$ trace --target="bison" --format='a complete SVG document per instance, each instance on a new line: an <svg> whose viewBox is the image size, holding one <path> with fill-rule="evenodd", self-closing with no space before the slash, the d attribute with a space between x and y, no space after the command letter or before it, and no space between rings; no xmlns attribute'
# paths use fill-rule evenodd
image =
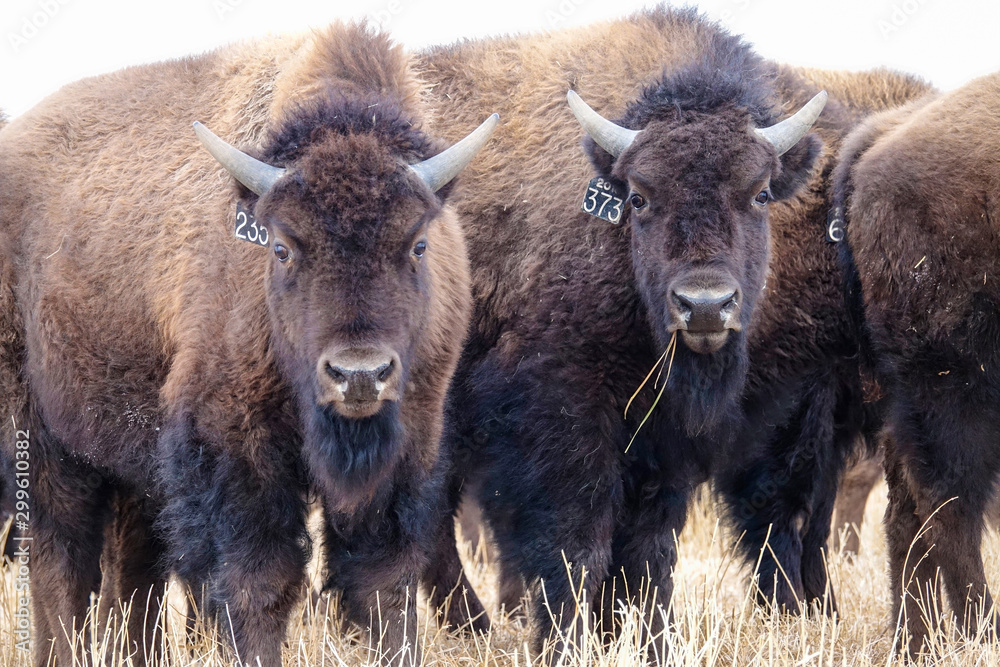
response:
<svg viewBox="0 0 1000 667"><path fill-rule="evenodd" d="M450 180L477 154L497 123L496 116L447 151L425 132L420 82L399 46L364 25L337 24L314 34L234 45L197 57L129 69L69 85L0 131L0 329L5 456L30 461L31 563L36 664L45 665L52 641L59 666L73 663L64 628L82 628L90 592L100 585L99 559L112 501L129 509L114 531L120 577L111 590L138 603L128 627L140 661L155 645L156 609L140 611L148 596L155 601L169 572L199 592L241 661L279 666L289 612L300 596L309 548L304 505L308 491L318 493L326 510L325 548L331 586L340 590L348 618L372 630L377 656L419 664L414 595L438 531L445 464L439 453L444 400L466 331L470 302L466 249L455 210L446 203Z"/></svg>
<svg viewBox="0 0 1000 667"><path fill-rule="evenodd" d="M452 200L467 222L474 301L472 324L449 400L456 465L449 492L454 508L463 492L474 493L497 540L503 578L544 584L544 604L535 596L536 649L557 630L572 637L576 591L597 607L639 600L641 586L664 606L670 597L676 535L682 530L692 490L711 478L723 494L750 563L761 557L761 586L786 608L824 597L828 587L823 558L839 470L861 427L856 342L849 325L835 249L825 241L829 155L844 134L869 112L901 103L927 90L923 82L884 71L855 75L783 68L759 58L745 43L691 11L659 7L618 21L550 34L468 41L428 50L418 58L434 107L466 121L495 106L506 119L505 130L457 184ZM617 191L622 213L617 225L580 211L592 178ZM593 138L581 152L581 128L564 102L569 88L613 123L583 109ZM825 87L831 98L812 135L806 132L823 104L810 101ZM628 402L651 368L656 372L624 415ZM444 136L455 135L443 121L434 127ZM662 615L653 615L653 630L664 628Z"/></svg>
<svg viewBox="0 0 1000 667"><path fill-rule="evenodd" d="M942 583L960 628L974 636L979 630L996 631L996 618L980 551L983 516L995 489L1000 463L1000 281L996 271L1000 255L1000 210L1000 168L995 157L1000 149L1000 75L991 75L944 96L930 95L904 108L873 117L846 140L834 177L836 202L846 213L846 243L842 244L852 305L871 370L885 393L887 429L885 464L889 495L886 523L895 619L904 619L912 656L925 648L928 628L937 625Z"/></svg>

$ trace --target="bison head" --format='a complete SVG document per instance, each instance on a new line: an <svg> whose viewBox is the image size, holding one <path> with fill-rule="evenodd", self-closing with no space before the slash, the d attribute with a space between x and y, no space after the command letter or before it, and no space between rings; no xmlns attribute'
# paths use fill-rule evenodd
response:
<svg viewBox="0 0 1000 667"><path fill-rule="evenodd" d="M807 180L822 143L813 134L803 141L825 105L826 93L820 93L790 118L774 124L769 105L752 90L748 95L746 76L726 78L717 71L706 74L697 71L669 78L647 89L617 124L600 116L571 91L568 96L571 109L590 137L588 148L593 163L602 176L615 183L625 200L635 281L654 336L663 350L674 335L679 335L680 343L669 393L683 415L688 433L699 432L733 407L745 380L747 357L746 332L765 282L769 253L768 209L772 201L791 196Z"/></svg>
<svg viewBox="0 0 1000 667"><path fill-rule="evenodd" d="M450 237L434 229L442 214L444 186L471 161L497 125L496 114L458 144L428 159L433 146L401 109L383 100L358 102L341 102L299 112L273 133L260 160L237 150L197 123L196 132L208 150L247 189L240 192L269 236L265 291L270 318L271 342L280 371L296 396L302 417L305 455L315 481L341 505L372 493L380 480L390 473L405 437L399 413L422 336L428 327L433 299L455 286L434 284L443 263L463 260L464 250L432 242Z"/></svg>

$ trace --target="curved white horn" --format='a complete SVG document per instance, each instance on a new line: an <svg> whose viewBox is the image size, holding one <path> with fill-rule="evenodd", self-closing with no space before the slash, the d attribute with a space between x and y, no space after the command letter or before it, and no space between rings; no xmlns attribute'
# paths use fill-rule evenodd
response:
<svg viewBox="0 0 1000 667"><path fill-rule="evenodd" d="M601 147L617 159L629 146L640 132L622 127L604 118L583 101L575 91L571 90L567 94L567 100L571 110L578 121L590 137Z"/></svg>
<svg viewBox="0 0 1000 667"><path fill-rule="evenodd" d="M784 154L802 139L810 130L823 110L827 101L828 96L825 90L816 95L797 112L792 116L770 127L755 129L755 134L773 145L779 156Z"/></svg>
<svg viewBox="0 0 1000 667"><path fill-rule="evenodd" d="M270 189L287 171L283 168L274 167L258 160L240 151L218 137L201 123L196 121L193 125L196 135L208 151L232 176L246 187L258 195L262 195Z"/></svg>
<svg viewBox="0 0 1000 667"><path fill-rule="evenodd" d="M435 192L449 182L470 163L475 156L484 146L493 133L499 122L499 115L494 113L476 129L454 145L438 154L421 162L410 165L410 169L426 184L431 191Z"/></svg>

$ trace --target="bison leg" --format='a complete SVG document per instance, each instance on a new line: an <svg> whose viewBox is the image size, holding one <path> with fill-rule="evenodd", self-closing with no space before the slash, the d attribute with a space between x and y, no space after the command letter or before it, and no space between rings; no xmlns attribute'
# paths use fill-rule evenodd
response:
<svg viewBox="0 0 1000 667"><path fill-rule="evenodd" d="M501 613L512 613L517 617L523 617L521 602L527 591L522 575L514 569L504 566L505 561L499 557L495 543L491 540L491 536L485 533L485 519L479 505L470 493L466 493L461 503L458 515L463 537L471 542L473 554L481 548L486 564L498 566L498 608Z"/></svg>
<svg viewBox="0 0 1000 667"><path fill-rule="evenodd" d="M85 629L90 594L99 590L101 581L100 560L110 497L110 487L96 471L74 463L69 459L56 460L36 457L33 462L32 509L29 533L32 538L30 559L33 613L35 626L34 663L39 667L49 665L50 650L55 657L57 667L72 667L74 652L72 642L78 641L75 635Z"/></svg>
<svg viewBox="0 0 1000 667"><path fill-rule="evenodd" d="M936 628L940 617L942 594L936 574L936 552L926 534L921 535L922 521L918 515L916 504L911 493L901 461L896 458L895 449L891 439L886 439L885 466L889 500L885 515L886 532L890 571L890 580L893 602L893 618L896 623L903 621L909 636L909 654L915 658L922 649L929 628Z"/></svg>
<svg viewBox="0 0 1000 667"><path fill-rule="evenodd" d="M369 631L372 658L380 663L411 667L423 663L417 621L417 588L435 548L435 539L440 535L441 507L440 486L437 482L407 479L400 482L385 501L344 514L326 510L327 587L341 592L342 607L349 621ZM455 549L452 531L451 550Z"/></svg>
<svg viewBox="0 0 1000 667"><path fill-rule="evenodd" d="M232 638L236 652L243 664L280 666L282 646L286 638L289 615L304 592L307 536L303 498L292 485L272 486L273 481L256 478L248 465L226 485L226 503L221 509L213 531L219 547L219 564L210 588L211 604L216 616L223 621L223 636Z"/></svg>
<svg viewBox="0 0 1000 667"><path fill-rule="evenodd" d="M790 613L798 612L805 597L801 574L802 552L801 529L805 524L807 500L802 498L788 498L790 478L789 472L772 469L768 463L762 461L735 477L728 477L720 481L719 488L725 498L737 535L743 536L740 545L748 562L759 563L757 574L758 579L757 602L762 605L774 604L777 609Z"/></svg>
<svg viewBox="0 0 1000 667"><path fill-rule="evenodd" d="M423 578L423 585L433 609L437 609L439 615L443 615L442 620L454 630L469 629L482 633L489 632L490 622L485 610L466 575L457 550L454 518L451 513L445 513L442 518L435 553Z"/></svg>
<svg viewBox="0 0 1000 667"><path fill-rule="evenodd" d="M448 476L447 509L441 512L433 553L421 580L423 588L440 620L455 630L469 630L484 633L490 629L490 619L467 577L459 556L455 526L455 515L460 506L464 508L474 503L462 502L463 477L453 472ZM475 534L478 540L480 522L476 521ZM462 511L462 517L468 516L468 511ZM470 538L467 532L465 538Z"/></svg>
<svg viewBox="0 0 1000 667"><path fill-rule="evenodd" d="M827 612L836 611L832 593L828 591L825 556L837 479L861 425L850 387L839 387L837 377L824 374L803 381L800 388L789 396L800 396L787 424L771 434L758 424L759 434L750 436L769 441L745 467L722 472L718 485L725 497L738 533L743 535L742 547L748 560L759 563L758 603L769 604L786 613L799 613L810 600L825 600L823 607Z"/></svg>
<svg viewBox="0 0 1000 667"><path fill-rule="evenodd" d="M981 621L986 621L995 633L996 623L980 550L983 515L992 495L999 462L995 449L1000 437L991 409L977 404L975 397L951 396L942 406L939 392L934 392L926 401L910 404L907 397L899 396L892 422L894 442L887 445L887 479L891 477L892 511L888 528L891 554L909 566L926 552L924 542L931 543L930 555L938 568L960 628L970 636L976 635ZM904 610L911 635L910 648L919 650L923 635L920 624L933 625L939 610L932 604L919 605L919 600L908 594L904 598ZM893 576L906 584L910 581L910 573L896 562L893 569ZM923 526L927 532L926 540L917 540L912 550L905 540L914 536ZM926 590L929 578L917 576L918 592ZM917 521L906 515L912 498Z"/></svg>
<svg viewBox="0 0 1000 667"><path fill-rule="evenodd" d="M859 532L868 498L873 488L883 476L882 466L877 457L869 456L859 461L847 471L841 484L835 505L832 546L834 550L840 549L844 554L857 555L860 544ZM846 539L841 543L842 530Z"/></svg>
<svg viewBox="0 0 1000 667"><path fill-rule="evenodd" d="M547 641L552 641L552 652L548 659L554 665L565 653L583 649L583 635L593 626L593 604L599 600L600 586L607 576L611 561L611 540L614 523L614 508L609 500L619 494L614 483L620 483L618 478L598 475L594 479L578 480L583 485L568 489L546 488L540 484L525 485L523 493L511 495L517 502L503 507L515 511L511 519L493 523L499 545L502 572L509 578L520 572L527 581L540 583L539 593L532 598L531 614L535 626L534 647L535 655L542 655ZM598 463L593 469L602 469Z"/></svg>
<svg viewBox="0 0 1000 667"><path fill-rule="evenodd" d="M260 469L266 465L279 466L295 459L276 452L263 455L251 462L228 454L218 455L209 443L187 438L188 429L166 431L162 444L166 457L163 475L167 478L169 503L161 514L161 524L167 533L171 567L200 600L205 613L218 623L220 639L228 640L240 661L248 665L279 666L289 617L304 591L307 536L303 492L292 472L283 468Z"/></svg>
<svg viewBox="0 0 1000 667"><path fill-rule="evenodd" d="M111 622L112 613L128 620L126 627L130 653L147 664L158 657L161 640L161 611L167 580L162 564L165 546L153 529L154 515L146 503L136 497L119 494L114 504L114 520L110 522L106 533L104 555L102 564L103 578L101 601L100 622Z"/></svg>
<svg viewBox="0 0 1000 667"><path fill-rule="evenodd" d="M826 557L828 553L827 549L837 491L838 468L828 466L827 469L817 471L819 479L815 491L807 527L802 536L802 552L801 575L805 602L809 605L816 603L823 613L832 614L837 608L835 596L829 582Z"/></svg>
<svg viewBox="0 0 1000 667"><path fill-rule="evenodd" d="M527 594L527 588L523 576L509 561L497 558L499 571L498 576L499 583L498 600L498 605L501 612L511 614L513 618L523 620L525 616L522 602Z"/></svg>
<svg viewBox="0 0 1000 667"><path fill-rule="evenodd" d="M616 635L618 623L614 619L623 604L628 608L638 608L642 615L644 635L640 645L648 645L650 663L666 665L668 656L659 653L666 646L664 635L671 621L670 603L673 589L672 573L677 559L677 540L685 524L692 484L683 488L663 489L654 497L644 497L632 499L627 517L617 531L614 540L612 573L604 583L602 625L606 632Z"/></svg>

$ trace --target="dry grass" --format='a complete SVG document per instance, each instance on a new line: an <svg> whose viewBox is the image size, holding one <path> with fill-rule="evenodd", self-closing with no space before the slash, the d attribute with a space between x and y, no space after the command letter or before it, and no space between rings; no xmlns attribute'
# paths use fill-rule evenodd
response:
<svg viewBox="0 0 1000 667"><path fill-rule="evenodd" d="M711 502L701 501L695 507L681 541L674 600L677 629L655 647L657 651L669 651L675 665L724 666L763 665L797 666L802 665L883 665L903 664L893 657L894 634L889 620L890 604L880 518L885 505L883 486L869 506L861 536L861 555L855 559L834 553L828 567L838 596L842 620L820 616L784 617L768 614L753 604L746 571L732 556L730 540L718 524ZM527 654L528 630L515 618L495 618L493 631L487 636L453 636L430 623L421 607L421 624L426 664L447 667L528 667L530 660ZM360 632L337 630L335 604L322 605L318 609L305 605L293 619L285 659L285 665L337 667L364 664L368 655ZM611 646L600 646L590 639L585 650L568 661L587 667L630 667L644 664L641 620L635 612L626 614L624 635ZM938 638L939 656L934 665L1000 665L1000 644L958 641L947 624ZM14 609L14 581L9 572L0 588L0 667L28 666L27 656L16 650L10 617ZM186 647L183 633L171 632L165 640L167 652L175 657L173 665L214 665L223 662L213 642L206 637ZM465 553L471 576L488 609L496 608L495 572L474 554ZM112 629L103 637L86 637L112 667L135 664L121 653L121 636ZM1000 540L991 530L985 538L986 565L996 591Z"/></svg>

